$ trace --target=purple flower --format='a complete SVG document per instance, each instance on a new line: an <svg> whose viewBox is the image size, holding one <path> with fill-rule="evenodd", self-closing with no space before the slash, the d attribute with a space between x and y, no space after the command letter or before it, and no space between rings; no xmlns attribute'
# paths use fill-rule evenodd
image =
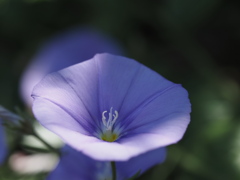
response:
<svg viewBox="0 0 240 180"><path fill-rule="evenodd" d="M112 178L110 162L96 161L86 156L80 152L73 149L67 146L62 149L63 154L58 165L55 170L52 171L47 178L47 180L65 180L70 178L72 180L86 179L87 180L104 180ZM159 163L161 163L165 160L166 152L166 148L159 148L161 149L154 150L141 155L137 157L134 157L127 161L123 162L116 162L117 178L118 180L122 180L127 179L131 177L141 170L141 174L151 167Z"/></svg>
<svg viewBox="0 0 240 180"><path fill-rule="evenodd" d="M191 109L187 91L181 85L175 84L167 80L155 72L134 60L118 56L107 54L97 54L94 58L48 75L38 84L35 87L32 95L34 99L33 108L34 115L40 122L44 126L58 135L69 145L96 160L109 161L125 161L146 152L178 142L182 137L190 120L190 113Z"/></svg>
<svg viewBox="0 0 240 180"><path fill-rule="evenodd" d="M31 95L33 87L47 74L51 72L57 71L64 68L82 61L93 57L96 53L100 53L107 52L117 54L122 54L119 45L111 39L96 31L89 28L77 28L64 32L52 38L46 42L30 64L24 74L21 81L21 87L20 89L23 100L30 106L32 105L32 100Z"/></svg>

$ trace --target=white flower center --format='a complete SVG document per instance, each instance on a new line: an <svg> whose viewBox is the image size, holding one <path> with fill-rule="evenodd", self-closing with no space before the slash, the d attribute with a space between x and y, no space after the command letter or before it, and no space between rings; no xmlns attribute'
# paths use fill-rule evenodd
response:
<svg viewBox="0 0 240 180"><path fill-rule="evenodd" d="M118 134L113 132L113 126L116 121L118 117L118 111L115 110L113 115L113 107L111 107L109 113L108 120L105 119L107 119L105 115L107 112L108 111L103 111L102 116L102 121L105 128L105 129L102 135L101 134L101 139L105 141L111 142L115 141L118 137Z"/></svg>
<svg viewBox="0 0 240 180"><path fill-rule="evenodd" d="M110 109L108 121L106 121L105 113L107 113L107 111L104 111L102 114L102 121L107 130L110 130L111 131L113 126L116 121L118 117L118 113L115 109L114 113L116 114L113 114L112 111L113 107L110 108Z"/></svg>

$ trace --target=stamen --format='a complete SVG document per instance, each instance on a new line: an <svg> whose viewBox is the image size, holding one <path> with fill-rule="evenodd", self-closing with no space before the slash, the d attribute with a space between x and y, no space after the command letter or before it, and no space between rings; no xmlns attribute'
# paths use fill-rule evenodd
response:
<svg viewBox="0 0 240 180"><path fill-rule="evenodd" d="M105 113L108 111L103 111L102 116L102 121L107 130L112 130L112 128L118 117L118 113L115 109L114 114L113 114L112 110L113 112L113 107L111 107L109 112L109 116L107 122L106 120Z"/></svg>
<svg viewBox="0 0 240 180"><path fill-rule="evenodd" d="M102 120L105 127L107 124L105 115L104 114L108 111L104 111L102 114Z"/></svg>
<svg viewBox="0 0 240 180"><path fill-rule="evenodd" d="M116 121L118 117L118 113L115 109L114 113L115 111L115 113L113 116L114 118L112 122L113 125Z"/></svg>
<svg viewBox="0 0 240 180"><path fill-rule="evenodd" d="M117 133L113 131L113 126L115 123L118 117L118 112L115 110L113 115L113 107L111 107L109 112L108 115L108 120L106 120L106 116L104 115L108 112L107 111L103 111L102 116L102 121L105 128L103 131L103 133L101 135L101 139L105 141L111 142L115 141L118 137L118 133Z"/></svg>

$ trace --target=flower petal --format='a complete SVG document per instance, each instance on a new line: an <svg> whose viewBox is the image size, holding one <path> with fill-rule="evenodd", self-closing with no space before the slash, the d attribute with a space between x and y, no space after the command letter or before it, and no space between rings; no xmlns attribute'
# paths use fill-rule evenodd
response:
<svg viewBox="0 0 240 180"><path fill-rule="evenodd" d="M156 149L132 158L128 161L122 162L117 162L116 165L118 178L123 180L131 177L140 171L141 174L145 172L147 170L155 165L162 163L163 163L166 157L166 148L159 148L157 149Z"/></svg>
<svg viewBox="0 0 240 180"><path fill-rule="evenodd" d="M171 118L167 118L167 120L165 120L167 116L169 116L175 114L174 118L176 118L179 114L179 117L186 115L189 118L186 118L186 122L184 122L179 119L179 121L174 121L174 125L175 127L184 125L183 134L190 120L189 115L191 111L191 105L188 98L188 94L186 90L179 85L175 84L175 85L171 86L166 90L158 92L160 93L155 97L143 103L141 107L140 105L137 110L125 119L126 124L127 128L125 128L125 131L130 131L130 129L132 133L136 133L135 129L150 127L155 127L159 125L163 126L163 124L167 122L169 125L171 122Z"/></svg>
<svg viewBox="0 0 240 180"><path fill-rule="evenodd" d="M59 133L55 132L55 129L58 129L58 127L63 127L70 130L75 132L79 132L83 134L87 134L90 133L86 131L81 124L78 123L71 114L67 113L65 109L62 108L57 104L46 99L36 99L33 106L35 115L36 114L36 119L42 119L41 124L51 130L57 134Z"/></svg>
<svg viewBox="0 0 240 180"><path fill-rule="evenodd" d="M32 95L35 100L44 100L44 102L49 101L63 109L66 113L71 115L75 120L83 126L83 125L90 129L95 130L100 126L98 119L99 112L99 108L97 104L99 100L98 93L98 77L96 71L96 66L94 61L88 61L70 67L72 68L67 68L55 73L53 73L47 76L37 85L35 87ZM45 113L44 111L39 111L38 105L33 104L33 110L38 120L41 120L43 118L38 118L38 114ZM59 119L54 118L50 119L46 117L48 119L55 122L60 123L69 123L66 119L66 121ZM92 124L95 125L97 126L92 126ZM82 73L75 73L80 72Z"/></svg>
<svg viewBox="0 0 240 180"><path fill-rule="evenodd" d="M96 161L73 149L66 145L63 149L63 154L58 165L57 165L56 169L51 172L46 180L61 180L69 179L77 180L82 179L93 180L97 180L106 179L111 176L111 168L109 164L111 162L101 161ZM161 163L165 160L166 152L166 148L162 148L155 150L133 158L128 161L124 162L116 162L117 180L124 180L131 177L139 171L141 171L141 174L153 166L157 164ZM91 173L88 172L91 171Z"/></svg>
<svg viewBox="0 0 240 180"><path fill-rule="evenodd" d="M92 159L73 149L68 146L65 146L62 150L62 155L60 161L55 169L48 175L47 180L64 180L68 179L75 180L83 179L90 180L96 180L94 172L96 173L96 168L95 161Z"/></svg>

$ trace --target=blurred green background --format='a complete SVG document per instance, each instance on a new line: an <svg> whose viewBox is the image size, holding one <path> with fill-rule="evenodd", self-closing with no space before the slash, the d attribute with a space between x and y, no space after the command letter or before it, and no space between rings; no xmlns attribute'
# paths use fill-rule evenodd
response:
<svg viewBox="0 0 240 180"><path fill-rule="evenodd" d="M11 110L16 106L24 107L20 99L18 90L20 77L28 63L38 50L43 42L56 33L72 27L89 25L116 39L126 52L126 56L135 59L149 67L173 82L182 84L188 91L192 105L191 122L186 134L181 142L168 148L168 156L166 162L150 170L140 179L161 180L236 180L240 178L240 68L238 63L240 55L240 1L206 0L197 1L189 0L74 0L0 0L0 104ZM19 175L11 171L6 162L0 169L0 180L43 180L46 174L30 175ZM14 151L13 146L10 144L10 150ZM15 143L14 147L19 148Z"/></svg>

